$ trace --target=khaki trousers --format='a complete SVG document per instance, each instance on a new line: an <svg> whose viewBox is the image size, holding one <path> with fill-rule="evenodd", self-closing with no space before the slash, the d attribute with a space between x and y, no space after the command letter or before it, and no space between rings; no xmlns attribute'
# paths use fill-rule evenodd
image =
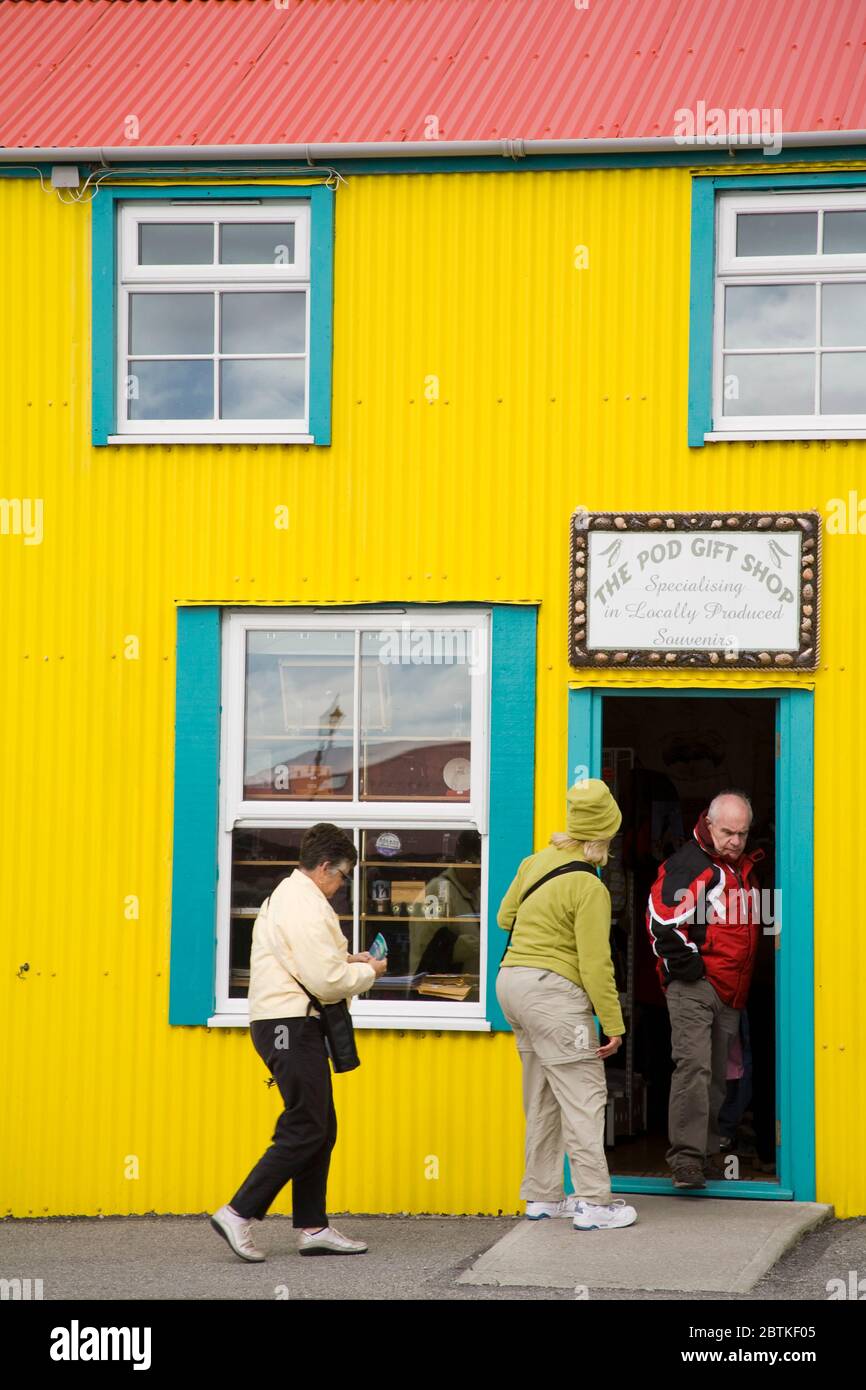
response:
<svg viewBox="0 0 866 1390"><path fill-rule="evenodd" d="M719 1153L718 1115L725 1098L727 1061L731 1040L739 1031L739 1011L723 1003L709 981L705 978L695 982L671 981L665 989L671 1025L672 1056L677 1068L672 1076L669 1107L669 1148L665 1157L672 1171L684 1166L702 1167L707 1156Z"/></svg>
<svg viewBox="0 0 866 1390"><path fill-rule="evenodd" d="M499 969L495 993L513 1031L522 1065L524 1110L526 1119L525 1168L519 1196L526 1201L556 1202L563 1197L563 1155L568 1154L575 1195L582 1200L603 1205L611 1202L610 1180L603 1144L607 1091L604 1064L594 1053L598 1045L591 1002L583 989L555 972L517 966Z"/></svg>

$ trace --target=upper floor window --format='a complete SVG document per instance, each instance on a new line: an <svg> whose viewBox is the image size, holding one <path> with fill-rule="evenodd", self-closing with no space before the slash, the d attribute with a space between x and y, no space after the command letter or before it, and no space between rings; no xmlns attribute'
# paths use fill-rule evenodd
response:
<svg viewBox="0 0 866 1390"><path fill-rule="evenodd" d="M866 191L745 195L723 194L718 198L713 371L713 429L747 435L866 432Z"/></svg>
<svg viewBox="0 0 866 1390"><path fill-rule="evenodd" d="M293 187L270 186L101 188L92 205L92 439L94 444L330 443L333 322L333 257L334 189L323 182Z"/></svg>
<svg viewBox="0 0 866 1390"><path fill-rule="evenodd" d="M121 208L118 313L118 428L123 434L150 434L156 429L214 435L230 431L305 434L308 430L310 257L309 250L309 205L297 202L275 206L272 202L262 207L127 205Z"/></svg>

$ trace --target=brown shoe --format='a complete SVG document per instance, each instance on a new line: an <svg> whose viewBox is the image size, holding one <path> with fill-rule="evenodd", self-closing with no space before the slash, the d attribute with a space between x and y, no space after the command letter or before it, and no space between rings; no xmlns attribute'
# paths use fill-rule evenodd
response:
<svg viewBox="0 0 866 1390"><path fill-rule="evenodd" d="M678 1189L697 1189L706 1187L706 1181L703 1171L696 1165L684 1165L673 1170L673 1186Z"/></svg>

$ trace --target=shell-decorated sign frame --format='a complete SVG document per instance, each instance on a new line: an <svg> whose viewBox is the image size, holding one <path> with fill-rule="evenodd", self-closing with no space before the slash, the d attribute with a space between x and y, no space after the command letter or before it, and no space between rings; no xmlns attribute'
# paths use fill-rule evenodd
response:
<svg viewBox="0 0 866 1390"><path fill-rule="evenodd" d="M570 518L569 664L577 668L614 669L632 668L675 669L681 668L814 670L818 663L822 519L818 512L652 513L590 512L580 508Z"/></svg>

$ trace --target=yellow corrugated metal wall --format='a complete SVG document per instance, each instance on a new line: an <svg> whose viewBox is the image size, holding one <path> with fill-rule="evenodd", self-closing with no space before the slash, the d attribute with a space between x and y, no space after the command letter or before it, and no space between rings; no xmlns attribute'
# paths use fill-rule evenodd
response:
<svg viewBox="0 0 866 1390"><path fill-rule="evenodd" d="M44 499L43 543L0 534L2 669L0 872L3 896L3 1211L16 1214L203 1211L227 1199L267 1141L278 1107L244 1031L168 1028L167 1005L172 814L175 602L539 601L536 846L562 825L567 695L568 517L573 509L817 508L857 487L864 443L725 444L690 453L686 446L690 179L687 170L349 176L337 195L333 448L265 446L90 447L90 214L30 180L0 178L0 416L4 430L2 497ZM362 1070L335 1080L341 1128L329 1197L333 1210L463 1212L518 1211L522 1134L518 1063L510 1036L435 1034L361 1034ZM825 537L822 660L816 678L816 984L817 1196L845 1215L865 1212L866 958L857 897L865 829L862 799L866 543L858 536ZM667 684L719 681L717 676L652 675ZM273 528L274 506L290 506L290 532ZM578 246L588 248L588 269L574 268ZM424 397L431 376L439 378L439 400Z"/></svg>

